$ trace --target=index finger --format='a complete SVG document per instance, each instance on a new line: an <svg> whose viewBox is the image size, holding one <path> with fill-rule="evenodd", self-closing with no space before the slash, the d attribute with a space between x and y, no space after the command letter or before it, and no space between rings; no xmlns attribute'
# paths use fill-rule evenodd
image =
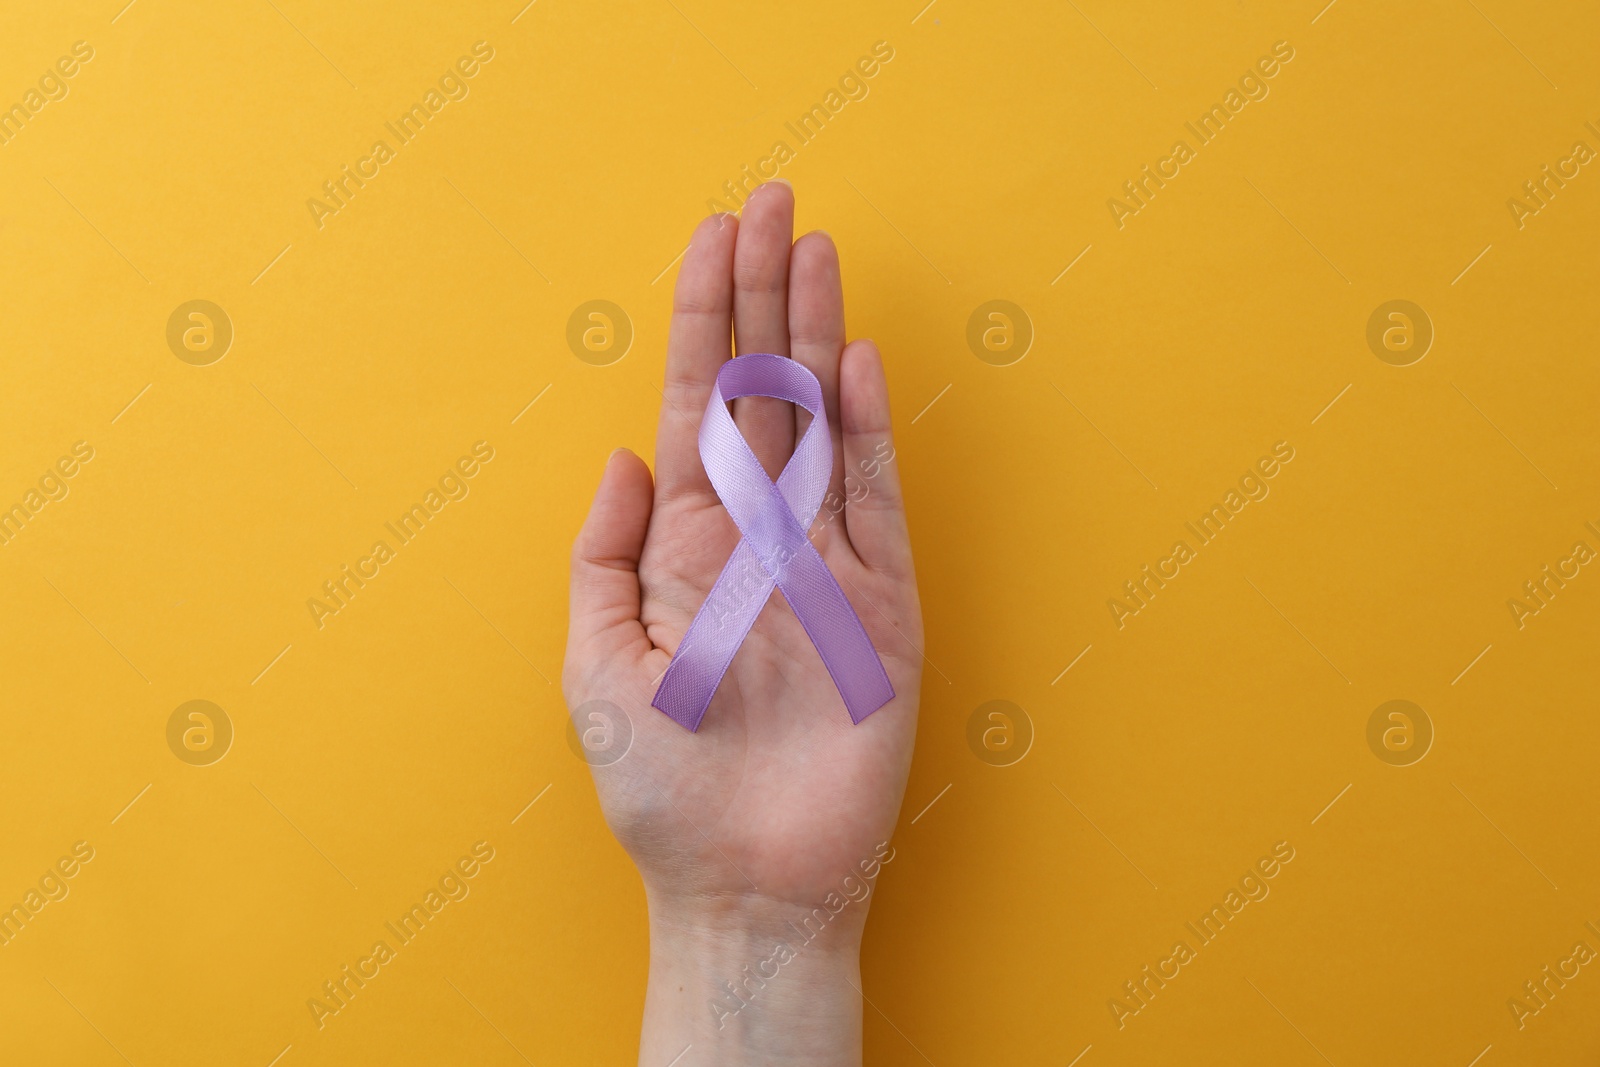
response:
<svg viewBox="0 0 1600 1067"><path fill-rule="evenodd" d="M699 455L698 430L719 366L730 357L733 292L733 256L738 227L737 216L722 213L703 220L695 230L676 281L656 451L656 501L661 502L696 493L713 494Z"/></svg>

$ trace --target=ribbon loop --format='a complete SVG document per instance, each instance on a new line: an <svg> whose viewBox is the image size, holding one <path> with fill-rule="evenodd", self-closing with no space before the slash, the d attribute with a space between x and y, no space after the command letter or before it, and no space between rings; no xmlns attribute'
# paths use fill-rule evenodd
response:
<svg viewBox="0 0 1600 1067"><path fill-rule="evenodd" d="M893 687L857 615L806 533L821 507L832 472L833 450L820 383L807 368L791 359L769 354L748 354L725 363L718 374L699 432L699 448L707 475L742 536L679 645L651 704L690 731L696 731L717 688L775 586L782 592L820 655L855 724L893 698ZM770 480L727 410L728 400L758 395L792 402L814 416L776 482Z"/></svg>

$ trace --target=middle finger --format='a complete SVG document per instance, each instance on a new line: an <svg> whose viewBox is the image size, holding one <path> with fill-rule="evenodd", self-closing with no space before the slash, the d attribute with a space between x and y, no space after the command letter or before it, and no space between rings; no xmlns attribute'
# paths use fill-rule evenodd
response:
<svg viewBox="0 0 1600 1067"><path fill-rule="evenodd" d="M734 285L733 320L736 355L763 353L790 356L787 295L794 208L793 192L786 182L772 181L758 188L744 207L734 254ZM792 452L794 441L794 418L789 403L766 397L736 398L733 409L736 424L770 477L776 478Z"/></svg>

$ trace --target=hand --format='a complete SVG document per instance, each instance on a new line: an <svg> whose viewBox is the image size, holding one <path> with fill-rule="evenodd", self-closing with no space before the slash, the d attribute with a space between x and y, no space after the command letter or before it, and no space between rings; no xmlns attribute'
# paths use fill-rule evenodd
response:
<svg viewBox="0 0 1600 1067"><path fill-rule="evenodd" d="M651 914L652 963L640 1062L662 1067L692 1041L695 1063L730 1062L855 1063L860 1057L859 941L868 901L849 901L809 943L796 933L803 919L875 874L895 824L909 768L920 691L922 627L880 357L871 341L846 342L838 255L827 234L812 232L791 245L794 201L786 182L759 187L742 217L715 215L698 225L677 280L657 444L657 474L626 449L612 454L573 553L570 626L562 689L580 732L590 727L583 705L604 700L631 725L632 747L619 761L592 767L601 804L611 829L640 869ZM829 496L810 531L813 543L852 603L888 672L897 697L855 726L816 651L780 592L772 596L732 662L696 734L688 732L650 705L658 680L740 537L703 470L696 434L718 369L729 356L730 330L738 354L766 352L796 358L821 380L835 464ZM734 401L734 420L771 477L776 478L811 416L782 401L756 396ZM795 951L787 962L769 963L780 940Z"/></svg>

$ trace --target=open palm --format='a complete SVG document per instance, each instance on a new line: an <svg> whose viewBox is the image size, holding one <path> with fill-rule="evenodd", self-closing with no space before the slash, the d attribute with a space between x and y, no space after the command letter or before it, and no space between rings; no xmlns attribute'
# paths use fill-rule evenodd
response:
<svg viewBox="0 0 1600 1067"><path fill-rule="evenodd" d="M590 760L608 823L639 867L652 900L771 901L813 907L892 836L909 766L920 690L922 625L893 446L883 366L871 341L846 342L838 254L826 233L809 233L791 246L794 204L788 185L769 182L750 199L742 218L714 215L697 227L677 282L658 435L655 478L640 458L621 449L611 457L573 554L570 628L562 685L578 731L615 743L630 737L626 754ZM764 352L793 357L821 382L835 459L830 493L810 532L814 544L860 617L897 693L890 703L854 726L817 652L781 594L772 596L732 662L696 734L690 733L650 705L657 683L740 537L706 476L698 450L697 432L718 370L730 356L730 333L738 354ZM777 478L810 414L779 400L752 396L733 401L734 420L771 477Z"/></svg>

